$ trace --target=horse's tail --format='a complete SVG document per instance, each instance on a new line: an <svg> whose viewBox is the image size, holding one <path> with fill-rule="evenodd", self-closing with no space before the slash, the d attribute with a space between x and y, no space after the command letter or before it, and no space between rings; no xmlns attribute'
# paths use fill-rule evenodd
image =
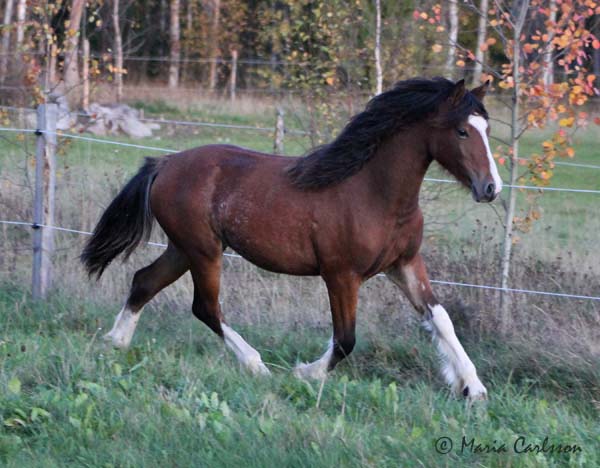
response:
<svg viewBox="0 0 600 468"><path fill-rule="evenodd" d="M138 172L124 187L104 212L95 228L92 236L86 245L81 255L81 259L90 276L96 275L98 280L109 263L120 254L125 252L124 261L128 258L142 240L147 241L151 234L154 217L151 211L149 199L150 190L153 182L160 169L162 159L152 158L146 158L145 162Z"/></svg>

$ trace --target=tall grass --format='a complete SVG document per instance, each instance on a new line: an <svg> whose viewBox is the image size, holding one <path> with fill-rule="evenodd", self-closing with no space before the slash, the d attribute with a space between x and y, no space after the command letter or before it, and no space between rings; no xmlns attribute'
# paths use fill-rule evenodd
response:
<svg viewBox="0 0 600 468"><path fill-rule="evenodd" d="M491 397L486 406L468 408L450 396L435 372L436 358L426 333L420 331L372 334L364 329L357 353L337 369L323 384L298 381L288 371L298 358L310 359L320 352L321 333L311 327L284 334L274 326L241 327L243 333L261 352L274 374L269 378L254 378L244 373L215 337L192 317L162 314L144 318L132 348L125 353L106 348L98 342L98 324L112 319L113 311L56 295L44 304L32 304L22 290L4 284L0 291L0 462L5 466L230 466L237 463L252 466L447 466L460 463L466 466L597 466L600 451L597 401L592 400L600 387L600 371L597 361L574 367L563 360L551 361L546 354L527 346L519 348L500 341L464 339L487 383ZM540 445L547 436L551 443L581 447L577 454L543 453L514 454L513 443L520 436ZM463 437L478 444L507 445L508 453L474 453L468 446L461 451ZM442 437L450 437L456 445L450 455L437 453L434 443Z"/></svg>

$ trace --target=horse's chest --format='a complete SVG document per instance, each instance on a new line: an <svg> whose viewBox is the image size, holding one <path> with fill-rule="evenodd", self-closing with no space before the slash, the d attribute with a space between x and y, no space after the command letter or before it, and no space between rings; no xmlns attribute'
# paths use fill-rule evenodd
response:
<svg viewBox="0 0 600 468"><path fill-rule="evenodd" d="M422 223L418 217L400 223L396 223L388 229L382 229L380 233L373 235L369 244L368 248L364 250L363 268L365 276L371 276L388 268L400 258L412 258L419 250L422 238Z"/></svg>

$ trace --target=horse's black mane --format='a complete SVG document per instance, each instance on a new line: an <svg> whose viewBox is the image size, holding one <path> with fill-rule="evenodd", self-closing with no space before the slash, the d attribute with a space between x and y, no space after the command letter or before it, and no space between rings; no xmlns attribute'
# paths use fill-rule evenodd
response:
<svg viewBox="0 0 600 468"><path fill-rule="evenodd" d="M337 183L358 172L373 155L382 142L402 129L431 117L437 113L439 106L449 98L455 86L452 81L442 78L427 79L416 78L399 82L390 90L374 97L369 101L364 111L352 117L338 137L330 143L316 148L297 160L286 170L295 186L302 189L317 189ZM471 93L466 91L459 102L454 103L450 110L443 115L436 115L434 125L447 128L454 126L474 113L487 117L487 113L481 102Z"/></svg>

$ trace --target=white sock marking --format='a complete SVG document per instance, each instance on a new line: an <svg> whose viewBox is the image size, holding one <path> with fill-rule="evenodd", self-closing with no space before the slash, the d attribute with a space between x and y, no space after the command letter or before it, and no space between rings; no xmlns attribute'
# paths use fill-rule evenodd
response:
<svg viewBox="0 0 600 468"><path fill-rule="evenodd" d="M124 306L117 316L111 330L104 337L104 339L112 342L115 347L122 348L127 348L130 344L138 322L141 314L141 310L136 313L134 313L125 306Z"/></svg>
<svg viewBox="0 0 600 468"><path fill-rule="evenodd" d="M221 323L225 343L234 353L240 362L250 370L254 374L262 374L266 375L270 374L269 370L264 364L258 351L251 346L236 332L232 328L225 324Z"/></svg>
<svg viewBox="0 0 600 468"><path fill-rule="evenodd" d="M503 184L498 172L497 167L492 154L489 143L486 131L488 124L484 117L477 115L470 115L467 122L476 129L478 130L485 146L488 159L490 172L493 178L495 186L495 194L497 195L502 189Z"/></svg>
<svg viewBox="0 0 600 468"><path fill-rule="evenodd" d="M318 360L311 363L301 363L296 366L293 371L296 376L300 378L321 380L326 378L329 363L333 354L333 336L329 342L328 349Z"/></svg>
<svg viewBox="0 0 600 468"><path fill-rule="evenodd" d="M485 388L478 378L475 367L456 336L453 325L450 318L444 308L440 304L432 306L428 306L432 314L431 327L440 353L445 362L443 370L444 377L457 393L462 391L467 386L469 390L469 397L472 399L484 397L487 392Z"/></svg>

